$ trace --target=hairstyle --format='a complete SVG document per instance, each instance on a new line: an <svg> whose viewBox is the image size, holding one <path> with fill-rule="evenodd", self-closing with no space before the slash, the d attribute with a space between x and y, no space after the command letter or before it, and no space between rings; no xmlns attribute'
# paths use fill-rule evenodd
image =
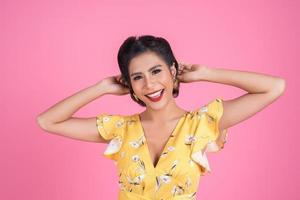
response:
<svg viewBox="0 0 300 200"><path fill-rule="evenodd" d="M143 35L141 36L131 36L126 39L123 43L119 49L118 54L118 63L125 86L129 88L130 94L132 99L139 104L144 107L147 105L142 101L140 99L136 100L133 95L134 92L132 88L129 72L129 64L132 59L137 56L143 53L148 52L152 52L159 56L170 68L174 62L176 70L175 76L176 80L174 88L172 93L175 98L179 95L179 82L177 78L178 70L178 63L174 56L168 41L161 37L155 37L151 35Z"/></svg>

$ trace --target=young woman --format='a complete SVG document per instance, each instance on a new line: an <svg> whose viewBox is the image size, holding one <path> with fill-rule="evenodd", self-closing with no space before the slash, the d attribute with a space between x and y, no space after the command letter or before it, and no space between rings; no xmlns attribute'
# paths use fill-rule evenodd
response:
<svg viewBox="0 0 300 200"><path fill-rule="evenodd" d="M41 128L47 131L75 139L93 142L109 143L103 155L114 161L118 169L120 191L119 196L120 200L155 199L195 199L200 177L210 171L209 163L205 152L216 152L223 148L226 138L228 128L243 121L252 116L270 104L283 94L285 87L285 81L281 78L257 73L216 68L195 64L178 63L174 56L169 43L163 38L146 35L139 37L128 37L119 49L118 59L121 75L108 77L89 87L59 102L38 116L38 122ZM226 84L238 87L246 91L246 94L230 100L225 100L219 97L191 111L186 111L177 105L174 98L178 96L180 82L187 83L196 81L206 81ZM71 116L81 107L105 94L123 95L130 94L133 100L145 108L144 112L127 115L115 115L103 113L95 117L89 118L76 118Z"/></svg>

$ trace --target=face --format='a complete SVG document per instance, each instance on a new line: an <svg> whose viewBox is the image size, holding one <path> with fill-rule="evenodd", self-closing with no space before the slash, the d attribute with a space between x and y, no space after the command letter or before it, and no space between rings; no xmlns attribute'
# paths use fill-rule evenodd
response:
<svg viewBox="0 0 300 200"><path fill-rule="evenodd" d="M147 107L149 106L154 109L159 109L165 106L171 100L173 100L173 96L172 94L174 82L173 83L173 78L176 74L176 70L174 64L170 67L158 56L152 52L146 52L142 54L135 57L130 61L129 66L129 72L131 83L133 90L137 97L145 103ZM160 90L164 90L158 98L156 95L151 98L150 96L145 96Z"/></svg>

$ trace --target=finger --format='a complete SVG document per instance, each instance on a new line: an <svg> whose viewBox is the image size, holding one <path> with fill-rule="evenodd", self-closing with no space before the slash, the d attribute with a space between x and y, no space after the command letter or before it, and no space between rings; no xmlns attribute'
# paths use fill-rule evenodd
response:
<svg viewBox="0 0 300 200"><path fill-rule="evenodd" d="M184 82L184 78L183 75L178 75L177 77L180 82Z"/></svg>
<svg viewBox="0 0 300 200"><path fill-rule="evenodd" d="M118 80L119 76L120 75L114 75L113 77L117 80Z"/></svg>
<svg viewBox="0 0 300 200"><path fill-rule="evenodd" d="M185 62L179 61L181 62L178 62L179 67L180 66L184 66Z"/></svg>
<svg viewBox="0 0 300 200"><path fill-rule="evenodd" d="M183 71L185 70L181 69L179 71L178 69L178 74L183 74L185 72Z"/></svg>
<svg viewBox="0 0 300 200"><path fill-rule="evenodd" d="M184 68L185 67L181 64L179 64L178 67L180 70Z"/></svg>
<svg viewBox="0 0 300 200"><path fill-rule="evenodd" d="M187 64L186 62L185 67L185 68L190 70L191 69L193 64Z"/></svg>
<svg viewBox="0 0 300 200"><path fill-rule="evenodd" d="M181 65L185 66L188 65L189 65L189 64L185 62L181 62Z"/></svg>
<svg viewBox="0 0 300 200"><path fill-rule="evenodd" d="M120 84L124 83L123 82L121 77L116 77L116 82Z"/></svg>
<svg viewBox="0 0 300 200"><path fill-rule="evenodd" d="M191 70L193 64L186 63L182 63L183 69L185 69L189 71L190 70Z"/></svg>
<svg viewBox="0 0 300 200"><path fill-rule="evenodd" d="M120 75L118 75L117 78L118 81L122 81L122 76Z"/></svg>
<svg viewBox="0 0 300 200"><path fill-rule="evenodd" d="M179 70L182 72L183 72L187 71L187 67L183 65L182 65Z"/></svg>
<svg viewBox="0 0 300 200"><path fill-rule="evenodd" d="M192 64L186 62L182 62L182 65L187 66L191 66Z"/></svg>
<svg viewBox="0 0 300 200"><path fill-rule="evenodd" d="M182 73L184 73L182 74L186 73L191 71L188 69L184 69Z"/></svg>

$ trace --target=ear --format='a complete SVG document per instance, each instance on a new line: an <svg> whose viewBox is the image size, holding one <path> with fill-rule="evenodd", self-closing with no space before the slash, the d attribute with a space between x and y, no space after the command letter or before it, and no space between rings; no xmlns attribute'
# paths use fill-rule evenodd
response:
<svg viewBox="0 0 300 200"><path fill-rule="evenodd" d="M173 79L175 77L176 73L175 63L173 61L173 63L170 68L171 74Z"/></svg>

